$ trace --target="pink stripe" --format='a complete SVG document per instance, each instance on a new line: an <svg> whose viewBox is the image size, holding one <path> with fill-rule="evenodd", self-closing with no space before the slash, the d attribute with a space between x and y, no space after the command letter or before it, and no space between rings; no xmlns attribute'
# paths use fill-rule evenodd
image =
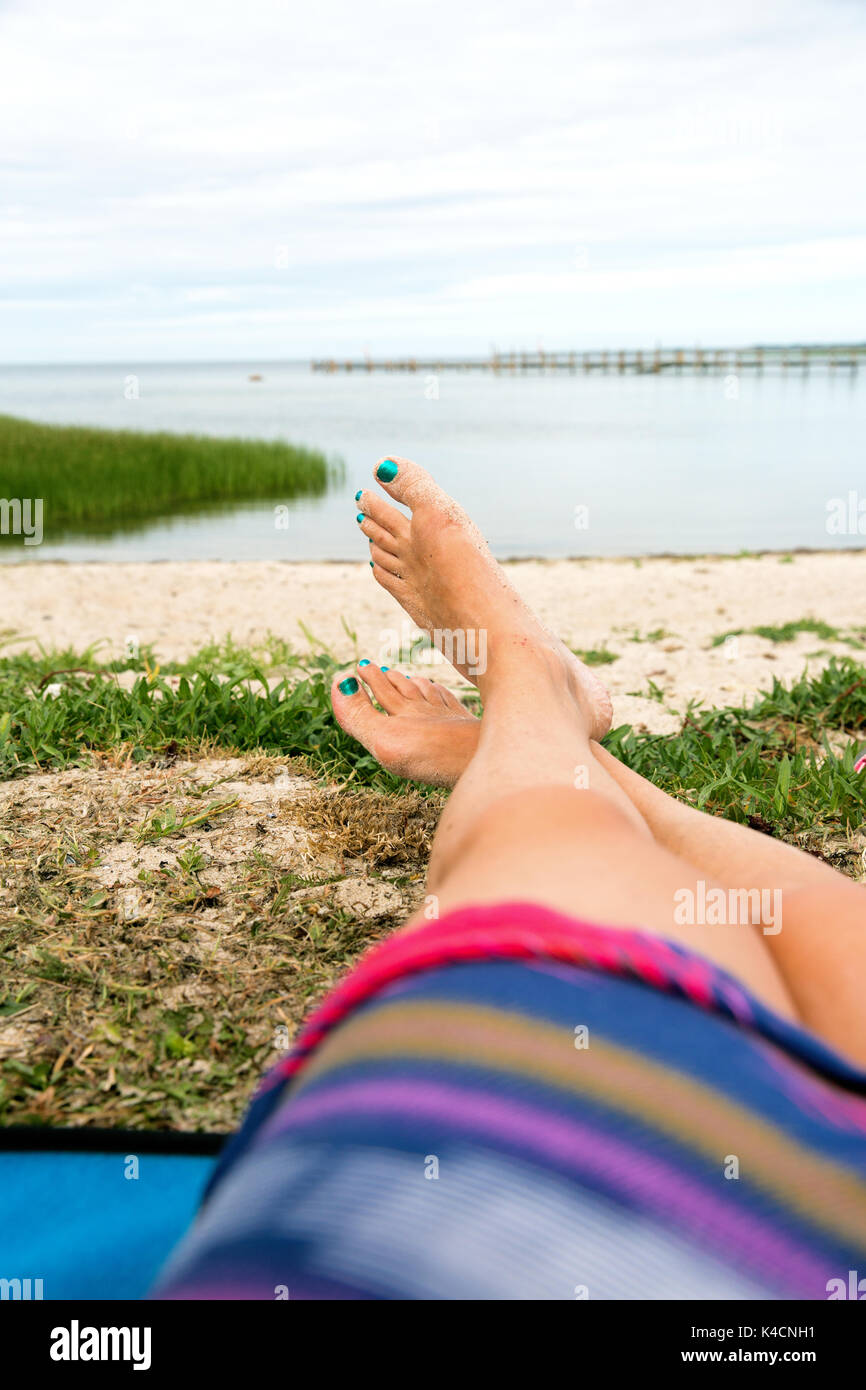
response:
<svg viewBox="0 0 866 1390"><path fill-rule="evenodd" d="M368 951L351 973L330 993L304 1026L290 1055L267 1075L259 1094L265 1094L299 1073L311 1054L333 1028L361 1004L398 979L453 962L492 959L551 959L603 970L683 994L703 1008L714 1008L748 1026L754 1015L748 995L732 979L691 953L674 950L669 943L641 931L595 926L530 903L505 903L459 909L421 928L400 933Z"/></svg>
<svg viewBox="0 0 866 1390"><path fill-rule="evenodd" d="M691 1239L702 1246L708 1239L737 1263L744 1256L778 1287L780 1283L802 1298L824 1297L827 1281L834 1273L765 1224L753 1211L739 1213L734 1204L720 1201L707 1189L647 1150L632 1147L568 1118L556 1117L539 1107L505 1100L487 1093L414 1080L409 1082L360 1081L332 1087L325 1092L295 1099L265 1125L256 1145L303 1124L349 1115L390 1116L437 1121L501 1145L505 1140L594 1180L661 1217L664 1225L674 1220Z"/></svg>

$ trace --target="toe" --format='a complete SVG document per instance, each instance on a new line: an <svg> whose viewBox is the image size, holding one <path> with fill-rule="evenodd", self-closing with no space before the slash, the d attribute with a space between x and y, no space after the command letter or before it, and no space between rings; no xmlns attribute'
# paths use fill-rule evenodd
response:
<svg viewBox="0 0 866 1390"><path fill-rule="evenodd" d="M401 606L409 611L407 606L411 601L413 597L407 583L374 560L372 574L377 583L393 596Z"/></svg>
<svg viewBox="0 0 866 1390"><path fill-rule="evenodd" d="M455 693L447 687L437 683L436 687L445 705L453 711L468 715L469 712Z"/></svg>
<svg viewBox="0 0 866 1390"><path fill-rule="evenodd" d="M415 703L421 702L422 694L414 680L401 671L391 668L388 672L388 676L402 697Z"/></svg>
<svg viewBox="0 0 866 1390"><path fill-rule="evenodd" d="M390 456L379 461L374 471L377 482L396 500L413 509L424 502L439 506L454 506L453 502L434 481L428 472L410 460L396 456Z"/></svg>
<svg viewBox="0 0 866 1390"><path fill-rule="evenodd" d="M384 528L370 518L365 516L360 524L360 530L370 541L382 550L392 554L396 554L400 545L400 541L395 535Z"/></svg>
<svg viewBox="0 0 866 1390"><path fill-rule="evenodd" d="M402 563L399 557L387 550L383 549L374 542L370 550L370 557L374 565L399 578Z"/></svg>
<svg viewBox="0 0 866 1390"><path fill-rule="evenodd" d="M358 502L358 512L371 520L397 540L405 540L409 533L409 522L405 515L387 502L379 493L364 490Z"/></svg>
<svg viewBox="0 0 866 1390"><path fill-rule="evenodd" d="M335 677L331 689L331 698L334 714L340 727L371 751L373 743L387 720L387 715L376 710L366 691L355 676L350 673L344 673Z"/></svg>
<svg viewBox="0 0 866 1390"><path fill-rule="evenodd" d="M412 678L412 685L426 702L441 711L445 703L440 692L440 687L426 677L418 676Z"/></svg>
<svg viewBox="0 0 866 1390"><path fill-rule="evenodd" d="M391 680L389 671L383 671L378 665L368 662L366 664L358 663L358 674L369 688L378 704L389 714L397 713L406 706L406 694L397 683Z"/></svg>

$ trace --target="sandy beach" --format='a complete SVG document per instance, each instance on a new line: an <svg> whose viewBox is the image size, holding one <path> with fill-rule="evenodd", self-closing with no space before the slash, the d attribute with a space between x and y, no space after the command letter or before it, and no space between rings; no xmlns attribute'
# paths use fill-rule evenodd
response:
<svg viewBox="0 0 866 1390"><path fill-rule="evenodd" d="M830 654L852 654L850 644L806 632L785 643L749 634L713 647L714 639L728 631L816 619L844 634L866 627L866 552L828 552L736 558L528 561L507 564L510 579L551 628L576 650L607 648L617 659L600 668L614 695L615 719L660 732L675 729L690 699L707 704L733 704L781 680L818 668ZM393 599L373 582L366 563L237 563L73 564L30 562L0 566L1 625L11 637L7 651L38 642L48 647L81 649L99 642L102 659L122 655L128 636L153 646L161 661L184 659L209 642L231 636L237 644L254 645L271 633L287 640L297 652L309 648L301 623L321 645L348 662L361 655L387 662L415 631ZM459 678L443 663L433 674L457 686ZM646 697L651 683L662 696Z"/></svg>

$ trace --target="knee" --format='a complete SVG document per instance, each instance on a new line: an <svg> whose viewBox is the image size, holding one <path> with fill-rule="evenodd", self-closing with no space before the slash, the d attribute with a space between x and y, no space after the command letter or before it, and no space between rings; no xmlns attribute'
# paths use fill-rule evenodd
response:
<svg viewBox="0 0 866 1390"><path fill-rule="evenodd" d="M606 834L612 831L617 832L631 825L628 818L612 798L604 793L590 788L578 789L565 786L541 786L507 794L487 808L477 819L473 828L480 837L514 832L515 827L532 830L534 834L555 833L560 826L570 838L574 833L589 834Z"/></svg>
<svg viewBox="0 0 866 1390"><path fill-rule="evenodd" d="M461 829L460 836L446 847L439 845L434 868L437 878L458 859L476 855L494 855L513 845L515 854L528 844L543 844L548 848L573 845L578 837L585 846L588 841L635 835L634 828L627 815L606 794L590 789L576 789L566 786L539 786L505 794L487 807Z"/></svg>

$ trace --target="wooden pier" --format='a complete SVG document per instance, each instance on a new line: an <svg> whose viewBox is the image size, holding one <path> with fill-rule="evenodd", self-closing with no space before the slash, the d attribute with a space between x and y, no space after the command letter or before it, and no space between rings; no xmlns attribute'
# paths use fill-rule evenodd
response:
<svg viewBox="0 0 866 1390"><path fill-rule="evenodd" d="M856 372L861 363L866 363L866 343L845 345L759 346L714 349L697 347L579 351L494 352L487 358L416 357L383 359L318 359L311 362L312 371L325 372L412 372L438 374L446 371L507 373L514 374L552 372L622 374L718 374L808 372L812 369Z"/></svg>

